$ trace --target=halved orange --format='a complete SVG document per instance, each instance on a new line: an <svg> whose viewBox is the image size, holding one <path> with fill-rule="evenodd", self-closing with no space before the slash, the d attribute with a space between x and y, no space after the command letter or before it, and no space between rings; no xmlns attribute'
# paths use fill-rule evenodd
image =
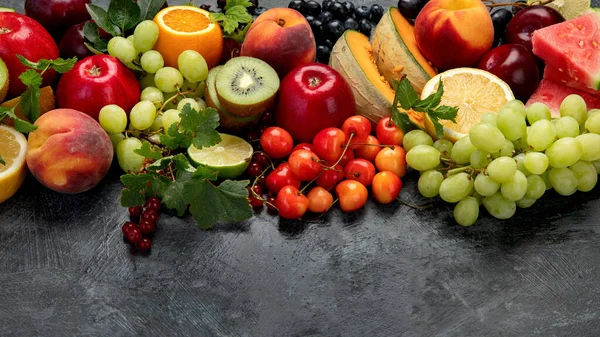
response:
<svg viewBox="0 0 600 337"><path fill-rule="evenodd" d="M5 125L0 125L0 154L5 164L0 163L0 203L4 202L15 194L23 182L27 172L25 160L27 141L24 135L20 133L13 128Z"/></svg>
<svg viewBox="0 0 600 337"><path fill-rule="evenodd" d="M153 20L159 26L159 36L154 48L156 51L160 52L164 59L166 66L177 68L177 63L178 57L184 50L194 50L200 53L206 61L209 68L216 66L220 60L223 44L222 31L218 23L211 22L208 11L192 6L169 6L157 13Z"/></svg>

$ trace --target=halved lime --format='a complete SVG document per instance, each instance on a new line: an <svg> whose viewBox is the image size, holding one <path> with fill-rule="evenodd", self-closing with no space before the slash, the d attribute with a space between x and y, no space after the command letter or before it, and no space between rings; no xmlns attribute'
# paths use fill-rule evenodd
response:
<svg viewBox="0 0 600 337"><path fill-rule="evenodd" d="M217 172L219 179L233 179L238 177L243 174L249 164L253 154L253 146L247 142L242 138L227 134L221 133L221 142L214 146L198 149L192 145L188 149L188 154L191 160L197 165L205 166Z"/></svg>
<svg viewBox="0 0 600 337"><path fill-rule="evenodd" d="M0 12L16 12L16 10L12 8L4 7L0 7Z"/></svg>
<svg viewBox="0 0 600 337"><path fill-rule="evenodd" d="M545 5L551 7L555 9L567 20L573 19L577 17L587 13L590 8L591 4L591 0L555 0L552 2ZM527 3L530 4L538 4L541 0L528 0Z"/></svg>

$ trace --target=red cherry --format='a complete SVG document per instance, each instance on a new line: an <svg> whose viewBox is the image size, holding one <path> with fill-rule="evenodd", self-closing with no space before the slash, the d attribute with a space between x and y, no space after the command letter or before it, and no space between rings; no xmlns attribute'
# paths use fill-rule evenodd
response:
<svg viewBox="0 0 600 337"><path fill-rule="evenodd" d="M344 173L342 172L342 168L339 164L335 166L335 169L325 169L321 175L317 178L316 183L318 186L322 187L327 190L332 190L344 177Z"/></svg>
<svg viewBox="0 0 600 337"><path fill-rule="evenodd" d="M291 170L295 177L302 181L309 181L315 179L322 171L322 166L319 162L320 160L318 156L311 151L305 150L295 150L290 156L288 160L289 165Z"/></svg>
<svg viewBox="0 0 600 337"><path fill-rule="evenodd" d="M312 146L313 148L313 152L322 159L329 163L335 163L339 159L342 154L346 140L347 139L345 133L340 129L331 127L322 130L315 135Z"/></svg>
<svg viewBox="0 0 600 337"><path fill-rule="evenodd" d="M353 134L350 144L364 143L367 137L371 131L371 123L368 119L364 117L359 115L355 115L350 117L345 120L341 128L341 129L345 134L348 141Z"/></svg>
<svg viewBox="0 0 600 337"><path fill-rule="evenodd" d="M269 192L275 195L279 193L279 192L284 186L291 185L297 188L300 188L301 182L293 174L288 163L282 163L266 177L266 182L267 188Z"/></svg>
<svg viewBox="0 0 600 337"><path fill-rule="evenodd" d="M308 208L309 203L308 198L301 193L295 186L287 186L283 187L277 195L276 200L276 205L278 209L279 214L282 218L289 219L297 219L304 215Z"/></svg>
<svg viewBox="0 0 600 337"><path fill-rule="evenodd" d="M295 147L294 147L292 152L301 149L311 151L313 151L313 145L309 143L305 142L297 144Z"/></svg>
<svg viewBox="0 0 600 337"><path fill-rule="evenodd" d="M359 182L365 186L370 186L374 177L376 173L375 166L370 162L364 159L351 159L344 167L345 177L347 179L351 179L355 180Z"/></svg>
<svg viewBox="0 0 600 337"><path fill-rule="evenodd" d="M380 144L387 145L396 145L401 146L403 141L404 134L402 130L397 126L393 123L390 117L384 117L377 123L376 128L376 133L377 139Z"/></svg>
<svg viewBox="0 0 600 337"><path fill-rule="evenodd" d="M282 128L278 127L267 127L262 133L260 139L260 143L264 151L272 158L277 159L281 159L287 156L292 152L293 146L293 140L291 136L287 131Z"/></svg>

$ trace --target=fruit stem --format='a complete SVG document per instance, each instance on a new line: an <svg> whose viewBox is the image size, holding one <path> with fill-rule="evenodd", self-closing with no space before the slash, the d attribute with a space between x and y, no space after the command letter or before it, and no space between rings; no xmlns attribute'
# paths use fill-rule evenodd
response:
<svg viewBox="0 0 600 337"><path fill-rule="evenodd" d="M424 209L433 207L433 203L427 204L422 206L418 205L415 205L403 200L403 199L399 197L395 198L402 204L415 209Z"/></svg>
<svg viewBox="0 0 600 337"><path fill-rule="evenodd" d="M90 76L95 77L100 76L101 72L101 68L94 65L92 68L87 71Z"/></svg>
<svg viewBox="0 0 600 337"><path fill-rule="evenodd" d="M193 89L192 91L180 92L178 90L178 93L174 95L165 101L158 111L160 111L162 112L166 106L168 104L174 100L181 95L185 97L186 93L187 94L193 93Z"/></svg>
<svg viewBox="0 0 600 337"><path fill-rule="evenodd" d="M453 169L447 171L447 176L450 176L459 173L467 171L474 172L474 169L470 166L463 166L465 167L461 167Z"/></svg>
<svg viewBox="0 0 600 337"><path fill-rule="evenodd" d="M351 141L354 136L354 133L351 133L349 138L347 144L346 143L344 149L342 153L336 162L336 163L331 166L331 168L335 168L340 162L344 156L346 152L350 145Z"/></svg>

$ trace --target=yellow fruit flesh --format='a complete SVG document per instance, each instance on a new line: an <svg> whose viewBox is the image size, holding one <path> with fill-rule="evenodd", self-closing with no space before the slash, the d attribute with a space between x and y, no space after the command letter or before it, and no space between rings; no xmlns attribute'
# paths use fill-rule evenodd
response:
<svg viewBox="0 0 600 337"><path fill-rule="evenodd" d="M26 147L26 140L24 136L18 133L13 129L6 126L0 126L0 155L4 161L5 165L0 164L0 204L14 195L23 182L26 175L25 155Z"/></svg>

